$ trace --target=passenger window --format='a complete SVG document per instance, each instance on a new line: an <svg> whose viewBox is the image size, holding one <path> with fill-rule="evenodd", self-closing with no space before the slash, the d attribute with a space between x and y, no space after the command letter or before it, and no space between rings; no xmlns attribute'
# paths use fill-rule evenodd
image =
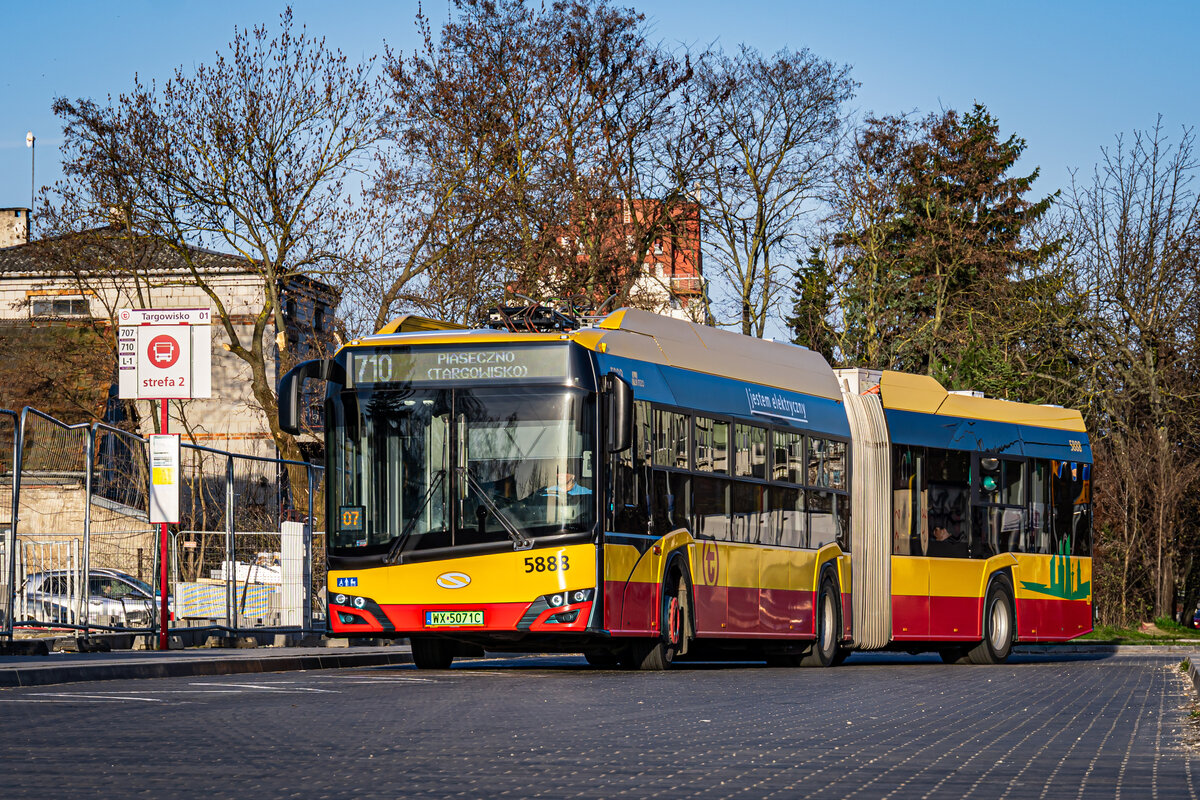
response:
<svg viewBox="0 0 1200 800"><path fill-rule="evenodd" d="M735 474L739 476L766 479L766 462L767 458L766 429L739 423L735 425Z"/></svg>
<svg viewBox="0 0 1200 800"><path fill-rule="evenodd" d="M1050 463L1044 460L1038 459L1030 462L1030 472L1029 515L1025 538L1022 547L1022 552L1046 554L1052 553L1051 535L1051 500Z"/></svg>
<svg viewBox="0 0 1200 800"><path fill-rule="evenodd" d="M763 505L764 485L734 481L731 490L732 520L732 539L739 542L756 543L760 542L760 527Z"/></svg>
<svg viewBox="0 0 1200 800"><path fill-rule="evenodd" d="M1052 483L1053 523L1053 553L1060 555L1091 555L1090 463L1052 461L1053 478Z"/></svg>
<svg viewBox="0 0 1200 800"><path fill-rule="evenodd" d="M1022 495L1024 465L1022 461L1004 460L1002 464L1002 502L1007 505L1022 505L1024 501Z"/></svg>
<svg viewBox="0 0 1200 800"><path fill-rule="evenodd" d="M696 533L698 537L726 541L730 540L727 491L729 481L721 478L704 476L693 476L693 502L696 521Z"/></svg>
<svg viewBox="0 0 1200 800"><path fill-rule="evenodd" d="M805 482L808 486L819 487L828 487L829 483L825 460L827 455L828 441L810 436L808 451L807 478Z"/></svg>
<svg viewBox="0 0 1200 800"><path fill-rule="evenodd" d="M843 551L851 552L850 520L850 498L846 495L839 494L834 496L835 502L836 528L837 542Z"/></svg>
<svg viewBox="0 0 1200 800"><path fill-rule="evenodd" d="M1024 461L983 455L978 458L979 469L976 482L977 502L982 505L974 511L973 538L971 552L972 558L988 557L1003 552L1021 552L1025 527L1023 497L1024 473Z"/></svg>
<svg viewBox="0 0 1200 800"><path fill-rule="evenodd" d="M830 487L837 490L846 490L847 460L847 446L845 442L830 440L828 446L827 469Z"/></svg>
<svg viewBox="0 0 1200 800"><path fill-rule="evenodd" d="M702 417L695 417L695 469L699 471L728 473L729 423Z"/></svg>
<svg viewBox="0 0 1200 800"><path fill-rule="evenodd" d="M774 458L773 476L775 480L798 484L804 484L805 447L803 434L780 431L772 431Z"/></svg>
<svg viewBox="0 0 1200 800"><path fill-rule="evenodd" d="M927 491L929 535L928 540L928 555L932 557L967 557L969 552L970 518L970 453L929 448L927 456Z"/></svg>
<svg viewBox="0 0 1200 800"><path fill-rule="evenodd" d="M926 554L928 539L927 519L924 512L923 469L924 456L922 448L896 446L893 452L893 553L897 555L909 555L922 556Z"/></svg>
<svg viewBox="0 0 1200 800"><path fill-rule="evenodd" d="M663 536L675 530L689 527L689 504L688 475L682 473L654 470L653 519L654 535Z"/></svg>
<svg viewBox="0 0 1200 800"><path fill-rule="evenodd" d="M612 489L612 529L617 532L647 535L649 518L648 499L649 492L648 477L649 466L646 456L649 449L649 408L644 402L638 401L634 407L633 445L628 450L613 454L610 464L610 477Z"/></svg>
<svg viewBox="0 0 1200 800"><path fill-rule="evenodd" d="M771 486L770 491L770 511L771 527L779 545L789 547L807 547L808 542L807 527L804 504L804 491L799 488Z"/></svg>
<svg viewBox="0 0 1200 800"><path fill-rule="evenodd" d="M687 415L655 408L654 413L654 465L684 469L688 468L689 419Z"/></svg>
<svg viewBox="0 0 1200 800"><path fill-rule="evenodd" d="M809 527L809 546L815 549L834 542L838 540L838 531L835 518L833 494L827 491L810 490L806 493Z"/></svg>

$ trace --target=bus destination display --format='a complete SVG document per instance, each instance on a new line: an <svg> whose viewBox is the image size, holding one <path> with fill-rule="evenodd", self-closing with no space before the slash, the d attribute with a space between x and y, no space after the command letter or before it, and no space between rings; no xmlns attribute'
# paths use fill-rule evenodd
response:
<svg viewBox="0 0 1200 800"><path fill-rule="evenodd" d="M568 370L568 348L561 346L512 346L503 348L434 348L402 351L389 349L350 351L348 367L355 386L367 386L378 384L416 382L461 382L484 383L534 379L565 378Z"/></svg>

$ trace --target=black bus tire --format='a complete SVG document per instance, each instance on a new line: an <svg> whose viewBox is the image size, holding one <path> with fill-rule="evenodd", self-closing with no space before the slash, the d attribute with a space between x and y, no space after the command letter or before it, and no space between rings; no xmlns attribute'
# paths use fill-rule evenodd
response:
<svg viewBox="0 0 1200 800"><path fill-rule="evenodd" d="M597 668L608 669L615 668L619 663L619 659L617 653L607 650L590 650L583 653L585 659L589 665Z"/></svg>
<svg viewBox="0 0 1200 800"><path fill-rule="evenodd" d="M431 669L448 669L453 661L455 650L455 644L448 640L430 637L410 637L410 643L413 662L418 669L426 670Z"/></svg>
<svg viewBox="0 0 1200 800"><path fill-rule="evenodd" d="M983 665L1004 663L1011 653L1015 631L1015 618L1013 593L1007 578L1003 576L998 576L991 581L986 594L983 609L982 626L983 640L969 650L970 662Z"/></svg>
<svg viewBox="0 0 1200 800"><path fill-rule="evenodd" d="M816 638L807 654L801 658L801 665L808 667L826 667L836 665L841 630L841 611L839 599L834 580L827 574L821 580L815 611L815 628Z"/></svg>
<svg viewBox="0 0 1200 800"><path fill-rule="evenodd" d="M961 646L955 646L953 647L944 647L938 650L939 655L942 661L947 664L962 664L971 663L970 656L971 647Z"/></svg>
<svg viewBox="0 0 1200 800"><path fill-rule="evenodd" d="M690 618L690 586L685 572L675 564L668 568L662 588L660 606L659 636L652 640L639 640L632 645L633 661L639 670L660 671L671 667L677 655L683 650L688 632L688 622Z"/></svg>

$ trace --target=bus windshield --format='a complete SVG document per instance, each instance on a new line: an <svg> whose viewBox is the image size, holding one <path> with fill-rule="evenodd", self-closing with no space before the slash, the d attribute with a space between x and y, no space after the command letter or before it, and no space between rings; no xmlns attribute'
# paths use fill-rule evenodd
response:
<svg viewBox="0 0 1200 800"><path fill-rule="evenodd" d="M501 388L451 389L406 387L393 390L344 392L333 410L331 489L335 516L330 551L369 553L384 549L397 553L460 545L520 541L547 535L590 530L594 519L593 402L578 390Z"/></svg>

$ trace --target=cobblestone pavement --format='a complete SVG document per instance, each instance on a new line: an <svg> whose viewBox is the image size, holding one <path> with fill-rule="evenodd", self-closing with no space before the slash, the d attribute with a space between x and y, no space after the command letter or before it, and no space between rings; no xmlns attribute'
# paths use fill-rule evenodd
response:
<svg viewBox="0 0 1200 800"><path fill-rule="evenodd" d="M1195 798L1200 762L1183 743L1193 732L1187 708L1191 690L1177 670L1179 656L1021 657L1002 667L947 666L929 657L856 655L836 670L769 669L759 665L699 665L661 674L593 670L578 657L536 657L463 661L447 672L420 672L408 667L94 683L0 691L0 796L121 796L292 797L797 798Z"/></svg>

